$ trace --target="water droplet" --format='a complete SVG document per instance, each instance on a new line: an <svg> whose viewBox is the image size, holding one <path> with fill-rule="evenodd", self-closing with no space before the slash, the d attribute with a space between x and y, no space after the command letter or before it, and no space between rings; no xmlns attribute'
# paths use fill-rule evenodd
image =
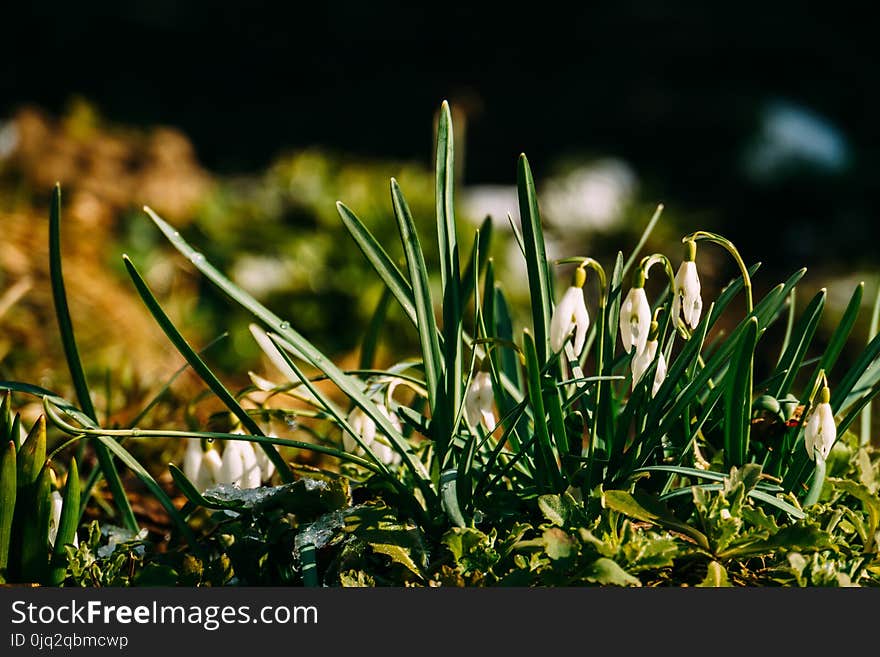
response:
<svg viewBox="0 0 880 657"><path fill-rule="evenodd" d="M290 323L286 321L283 321L278 327L282 330L286 330L290 329Z"/></svg>
<svg viewBox="0 0 880 657"><path fill-rule="evenodd" d="M176 230L172 232L173 237L178 237L180 236L179 231L176 231Z"/></svg>
<svg viewBox="0 0 880 657"><path fill-rule="evenodd" d="M189 259L193 262L199 262L205 259L202 253L198 253L193 253Z"/></svg>

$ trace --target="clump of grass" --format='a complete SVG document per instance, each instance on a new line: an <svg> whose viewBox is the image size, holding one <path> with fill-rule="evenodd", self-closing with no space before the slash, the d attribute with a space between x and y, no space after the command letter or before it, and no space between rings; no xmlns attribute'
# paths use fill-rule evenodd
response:
<svg viewBox="0 0 880 657"><path fill-rule="evenodd" d="M52 248L59 322L80 408L32 386L4 382L9 389L42 396L49 419L66 434L93 442L122 518L132 522L113 457L132 469L163 503L184 541L210 563L220 553L239 565L227 582L284 582L362 584L412 580L424 583L610 583L660 582L690 577L709 585L763 581L812 584L831 571L837 583L877 580L877 466L849 429L880 389L880 338L874 337L850 368L837 365L861 306L863 285L857 286L833 335L819 354L812 342L826 302L822 289L798 316L791 300L805 270L799 270L755 301L751 281L759 265L748 265L730 240L699 230L684 237L681 265L663 253L640 253L663 212L659 206L632 252L604 265L586 253L548 262L534 180L525 154L519 157L517 175L522 226L514 228L531 288L531 325L516 328L491 258L491 218L471 236L462 235L454 214L452 121L445 102L440 111L436 163L436 223L441 286L435 299L415 222L401 187L391 179L390 198L406 263L402 270L351 208L339 202L338 215L387 290L363 342L360 369L344 371L284 319L231 282L150 208L147 213L169 242L213 284L254 316L254 339L288 381L254 380L267 394L292 396L308 409L289 412L316 421L314 443L269 436L255 411L228 390L170 320L129 257L123 259L136 291L169 340L234 418L236 432L109 429L96 425L66 308L57 236ZM277 471L282 484L256 496L216 478L207 490L174 466L171 475L190 503L182 513L120 442L143 437L253 442ZM373 368L372 357L390 303L397 303L417 334L420 353L383 370ZM714 300L701 299L698 248L724 248L741 271ZM213 520L231 536L265 536L264 547L230 548L234 540L206 545L193 536L186 516L198 508L216 511ZM303 481L277 450L292 447L319 452L339 462L346 486L332 472L311 472ZM765 379L754 380L756 350L771 324L787 322L779 356ZM857 535L836 533L840 521L821 523L855 501L861 504ZM789 560L779 567L755 571L754 561L772 555ZM253 573L251 550L263 550L269 569ZM666 282L648 296L645 280L661 270ZM596 284L598 305L588 309L582 289ZM316 382L332 382L345 403ZM570 275L570 283L558 294L558 279ZM804 554L816 555L810 572ZM723 316L733 329L717 329ZM391 570L376 571L376 559Z"/></svg>

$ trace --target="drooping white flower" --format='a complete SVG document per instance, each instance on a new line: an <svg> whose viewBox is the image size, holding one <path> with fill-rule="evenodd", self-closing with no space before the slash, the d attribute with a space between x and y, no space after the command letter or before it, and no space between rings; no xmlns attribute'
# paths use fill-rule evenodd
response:
<svg viewBox="0 0 880 657"><path fill-rule="evenodd" d="M473 376L465 398L465 409L469 424L474 427L482 425L486 433L491 433L497 425L497 420L494 409L494 396L490 372L479 370ZM580 288L577 293L581 294Z"/></svg>
<svg viewBox="0 0 880 657"><path fill-rule="evenodd" d="M219 474L222 467L222 460L220 455L215 449L210 449L204 452L197 476L194 481L198 487L203 491L212 487L218 483Z"/></svg>
<svg viewBox="0 0 880 657"><path fill-rule="evenodd" d="M63 504L63 498L59 491L53 491L51 494L51 512L50 516L48 538L50 546L54 548L56 538L60 523ZM76 548L78 545L78 537L74 534L73 544Z"/></svg>
<svg viewBox="0 0 880 657"><path fill-rule="evenodd" d="M389 439L378 431L374 420L359 407L355 407L348 416L348 423L361 439L364 444L373 452L380 461L387 465L398 465L401 460L401 455L391 445ZM396 414L390 412L384 404L377 402L376 407L389 421L396 431L402 431L402 426ZM346 432L343 432L343 445L346 451L358 454L364 454L363 450L359 447L356 440Z"/></svg>
<svg viewBox="0 0 880 657"><path fill-rule="evenodd" d="M186 445L183 462L183 472L190 481L195 482L198 476L198 473L201 466L204 453L197 440L187 440Z"/></svg>
<svg viewBox="0 0 880 657"><path fill-rule="evenodd" d="M267 482L270 480L275 471L275 466L262 448L258 446L254 450L261 476L262 481ZM268 434L268 437L278 437L274 434Z"/></svg>
<svg viewBox="0 0 880 657"><path fill-rule="evenodd" d="M198 440L188 440L184 456L183 467L184 475L201 491L207 490L217 483L222 465L222 461L218 452L213 449L203 450Z"/></svg>
<svg viewBox="0 0 880 657"><path fill-rule="evenodd" d="M804 443L810 459L814 461L816 449L822 455L823 459L827 457L837 437L837 430L833 412L830 403L830 393L828 388L824 387L820 393L819 402L810 414L805 427L805 434Z"/></svg>
<svg viewBox="0 0 880 657"><path fill-rule="evenodd" d="M673 296L672 315L674 321L678 321L680 313L684 321L692 330L699 324L702 308L701 287L695 262L686 260L681 263L675 278L675 292Z"/></svg>
<svg viewBox="0 0 880 657"><path fill-rule="evenodd" d="M247 441L231 440L225 445L217 483L236 485L242 489L249 489L259 487L261 473L252 444Z"/></svg>
<svg viewBox="0 0 880 657"><path fill-rule="evenodd" d="M651 309L645 291L643 287L632 287L621 306L619 320L620 333L624 349L630 353L634 347L637 355L644 351L648 339L651 321Z"/></svg>
<svg viewBox="0 0 880 657"><path fill-rule="evenodd" d="M589 324L589 319L582 288L572 285L567 289L559 303L555 308L551 319L550 330L550 340L552 352L558 352L563 348L565 341L575 329L574 346L575 355L579 355L583 349Z"/></svg>
<svg viewBox="0 0 880 657"><path fill-rule="evenodd" d="M664 354L661 352L657 355L658 347L658 341L655 339L647 341L644 351L634 357L632 361L632 370L633 374L632 383L633 390L643 376L653 361L656 355L657 361L651 393L652 397L656 394L666 377L667 367Z"/></svg>

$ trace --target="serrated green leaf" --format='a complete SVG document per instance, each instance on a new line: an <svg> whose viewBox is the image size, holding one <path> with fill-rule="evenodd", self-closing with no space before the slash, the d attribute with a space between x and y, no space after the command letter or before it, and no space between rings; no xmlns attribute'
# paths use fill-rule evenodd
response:
<svg viewBox="0 0 880 657"><path fill-rule="evenodd" d="M571 558L577 551L576 543L573 538L561 529L554 527L545 530L542 536L542 541L545 552L552 561Z"/></svg>
<svg viewBox="0 0 880 657"><path fill-rule="evenodd" d="M707 537L700 531L688 524L679 520L658 500L641 493L631 493L620 490L610 490L604 492L603 497L604 504L609 508L632 518L677 531L695 540L700 547L709 550L709 543Z"/></svg>
<svg viewBox="0 0 880 657"><path fill-rule="evenodd" d="M417 565L413 560L410 554L410 549L396 544L374 543L369 543L374 552L390 557L392 562L402 565L421 579L423 575Z"/></svg>
<svg viewBox="0 0 880 657"><path fill-rule="evenodd" d="M706 577L696 586L701 587L727 587L731 586L729 582L726 569L717 561L711 561L708 566Z"/></svg>
<svg viewBox="0 0 880 657"><path fill-rule="evenodd" d="M637 578L625 571L621 566L611 559L605 557L601 557L594 562L586 571L584 576L589 581L598 583L604 585L629 586L633 586L637 587L641 586L641 581Z"/></svg>

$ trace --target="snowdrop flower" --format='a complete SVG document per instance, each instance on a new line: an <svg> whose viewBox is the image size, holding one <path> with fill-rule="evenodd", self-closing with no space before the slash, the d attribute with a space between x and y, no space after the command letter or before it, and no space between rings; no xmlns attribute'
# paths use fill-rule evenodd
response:
<svg viewBox="0 0 880 657"><path fill-rule="evenodd" d="M635 356L632 361L632 370L633 374L632 383L633 390L646 372L656 356L657 361L651 394L653 398L666 378L667 366L664 355L661 350L658 356L658 343L657 336L658 326L657 322L652 322L650 335L643 352Z"/></svg>
<svg viewBox="0 0 880 657"><path fill-rule="evenodd" d="M830 404L830 389L826 386L820 391L819 402L811 412L805 428L805 447L811 460L815 460L815 451L818 450L824 460L827 456L837 436L837 430L833 413Z"/></svg>
<svg viewBox="0 0 880 657"><path fill-rule="evenodd" d="M63 498L59 491L53 491L51 494L51 512L48 536L49 544L54 548L57 533L60 523L63 504ZM73 544L76 548L78 545L78 537L74 534Z"/></svg>
<svg viewBox="0 0 880 657"><path fill-rule="evenodd" d="M235 485L242 489L258 488L261 483L261 473L253 446L250 442L241 440L231 440L225 445L220 468L217 479L217 483Z"/></svg>
<svg viewBox="0 0 880 657"><path fill-rule="evenodd" d="M260 446L254 449L256 458L261 475L261 481L268 482L271 478L275 471L275 466ZM271 433L267 435L270 437L277 438L277 435Z"/></svg>
<svg viewBox="0 0 880 657"><path fill-rule="evenodd" d="M198 440L188 440L183 463L183 471L187 478L201 491L207 490L216 484L222 465L222 461L218 452L212 449L204 451Z"/></svg>
<svg viewBox="0 0 880 657"><path fill-rule="evenodd" d="M567 289L552 315L550 327L550 341L553 352L559 352L563 348L565 341L575 329L574 348L575 355L579 355L583 349L589 324L589 318L583 295L583 288L586 278L586 272L581 268L577 268L574 273L571 286Z"/></svg>
<svg viewBox="0 0 880 657"><path fill-rule="evenodd" d="M644 275L641 279L641 285L632 287L621 306L619 320L620 333L624 349L630 353L634 347L637 355L644 351L648 338L651 321L651 309L644 288Z"/></svg>
<svg viewBox="0 0 880 657"><path fill-rule="evenodd" d="M673 297L672 316L674 321L678 321L679 315L683 316L684 322L693 330L699 322L702 308L701 287L695 263L696 243L690 240L685 243L685 257L675 277L675 292Z"/></svg>
<svg viewBox="0 0 880 657"><path fill-rule="evenodd" d="M348 416L348 423L361 439L364 444L373 452L380 461L386 465L396 465L400 463L402 457L390 444L387 438L383 435L378 433L374 420L370 417L359 407L355 407ZM402 431L402 425L396 414L389 412L386 406L377 402L376 407L389 421L398 432ZM344 431L343 436L343 446L347 452L363 454L355 439Z"/></svg>
<svg viewBox="0 0 880 657"><path fill-rule="evenodd" d="M497 420L494 409L494 395L492 387L491 375L484 367L484 360L478 370L473 376L465 398L465 407L468 423L474 427L482 425L486 433L491 433L497 425ZM571 288L576 290L582 296L580 288Z"/></svg>

